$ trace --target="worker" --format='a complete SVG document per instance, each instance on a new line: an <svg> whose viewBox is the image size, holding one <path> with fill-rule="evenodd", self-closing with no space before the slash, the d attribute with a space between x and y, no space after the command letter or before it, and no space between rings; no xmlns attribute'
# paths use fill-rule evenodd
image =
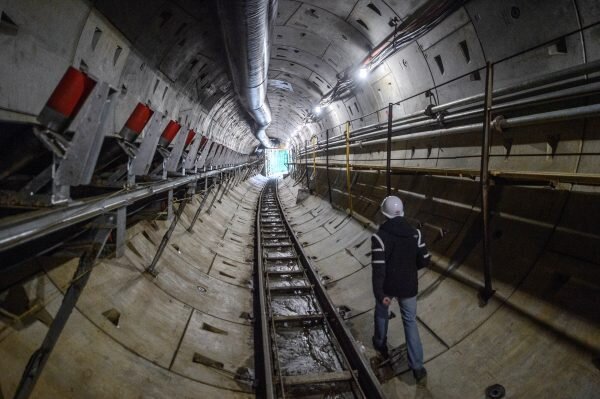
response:
<svg viewBox="0 0 600 399"><path fill-rule="evenodd" d="M410 225L404 217L404 207L401 199L395 196L387 196L381 204L381 212L387 219L372 237L372 283L376 302L374 318L374 328L373 345L385 358L389 357L387 342L387 334L390 302L395 298L399 301L408 353L408 363L416 380L420 382L425 379L427 373L423 365L423 351L416 320L418 281L417 270L429 265L430 257L420 231Z"/></svg>

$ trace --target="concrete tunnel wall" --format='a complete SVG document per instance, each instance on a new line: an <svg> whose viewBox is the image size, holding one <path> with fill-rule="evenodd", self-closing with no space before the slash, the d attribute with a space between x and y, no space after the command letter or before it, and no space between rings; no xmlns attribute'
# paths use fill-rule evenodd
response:
<svg viewBox="0 0 600 399"><path fill-rule="evenodd" d="M475 294L480 283L479 190L476 182L458 178L395 176L391 184L405 202L409 219L422 222L427 243L434 254L434 268L421 273L419 311L429 371L429 391L419 390L405 378L384 384L391 397L481 397L485 386L501 382L514 397L592 397L599 390L597 360L600 349L598 275L600 260L600 207L595 187L575 185L549 189L502 186L494 203L493 232L494 287L499 293L489 306L480 308ZM250 386L240 381L253 353L250 323L239 316L251 312L249 280L254 203L264 180L257 176L234 189L203 221L192 236L182 232L199 201L188 209L160 264L156 282L141 275L166 227L162 221L140 223L128 231L130 240L125 259L104 261L97 269L36 390L36 397L219 397L251 396ZM268 133L300 146L315 133L322 143L326 127L338 135L344 122L352 119L352 129L387 119L386 105L436 86L432 96L438 104L483 91L483 74L447 82L482 65L542 44L497 67L495 87L599 58L600 8L595 0L513 1L473 0L429 33L391 58L358 89L355 96L329 107L319 122L302 128L302 109L311 107L335 82L337 73L357 62L388 33L387 18L396 14L403 19L425 2L372 1L383 15L375 15L364 2L280 1L269 78L290 81L293 93L268 88L275 121ZM138 100L156 108L244 154L256 145L230 87L224 62L219 61L219 30L201 2L152 0L139 7L130 2L67 0L49 2L0 0L0 10L19 26L16 35L0 33L0 51L8 62L0 62L0 114L10 119L32 120L37 115L68 65L86 65L90 73L108 82L120 93L106 133L118 132ZM368 259L369 231L315 196L295 207L295 189L288 179L280 188L294 225L328 285L335 304L349 308L348 323L371 357L370 341L372 304ZM597 173L600 144L598 118L513 130L494 138L491 165L492 169L587 173ZM25 285L30 298L40 298L47 307L19 329L1 325L1 392L10 398L28 358L40 342L76 262L71 260L60 266L42 258L48 272ZM405 142L394 145L394 166L479 168L479 136L475 135ZM352 191L355 212L376 223L378 206L386 191L383 173L354 173ZM334 205L347 208L345 171L330 170ZM351 162L382 164L385 157L382 146L353 151ZM422 93L394 108L395 117L424 108L433 99ZM327 199L324 170L318 168L311 187ZM391 321L391 344L402 343L399 316ZM568 33L565 53L552 50L551 38ZM549 155L548 136L560 136L554 157ZM469 63L458 49L463 40L471 51ZM440 54L445 67L443 74L434 59ZM341 163L344 152L336 151L331 160ZM520 18L510 16L510 7L520 8ZM512 151L507 158L505 140L512 139ZM118 329L113 321L119 311Z"/></svg>
<svg viewBox="0 0 600 399"><path fill-rule="evenodd" d="M186 231L202 198L198 194L187 207L157 267L158 275L156 279L144 272L156 252L157 246L170 223L163 220L143 221L128 229L126 254L120 258L104 259L95 266L90 279L32 396L39 398L55 398L212 397L244 398L253 396L251 378L253 369L254 345L251 321L254 220L258 195L267 179L256 176L233 187L220 203L216 201L212 208L205 207L192 233ZM67 254L62 257L40 257L31 262L40 262L45 271L23 286L35 309L22 325L11 325L0 321L0 384L4 397L12 397L29 357L41 342L70 282L78 262Z"/></svg>
<svg viewBox="0 0 600 399"><path fill-rule="evenodd" d="M226 75L225 63L219 62L220 42L218 27L203 5L191 5L186 9L179 4L153 0L135 4L124 4L118 1L91 2L84 0L23 1L0 0L0 8L3 18L0 47L3 57L0 67L0 114L7 120L34 121L69 65L89 73L94 79L107 82L116 93L113 99L114 105L105 125L106 134L118 133L138 102L147 104L154 110L242 154L248 154L258 143L250 131L247 123L238 114L237 102Z"/></svg>
<svg viewBox="0 0 600 399"><path fill-rule="evenodd" d="M405 200L406 218L423 221L422 230L432 256L432 266L419 272L418 321L429 373L427 388L416 386L408 373L383 383L388 397L482 397L486 387L501 383L507 389L507 397L594 397L600 386L594 356L600 348L597 287L593 283L593 263L567 255L566 248L587 234L569 234L573 221L568 218L581 204L572 198L569 204L567 192L552 198L552 192L542 202L524 204L518 192L507 192L500 208L504 216L495 219L494 228L496 238L493 242L493 284L497 294L486 307L479 304L478 289L482 286L480 228L477 224L477 189L459 181L435 183L429 178L396 178L393 185ZM374 299L371 286L370 239L375 224L364 225L365 218L353 219L344 211L333 208L325 199L311 196L300 204L295 204L299 187L292 178L279 182L279 192L291 224L323 280L335 305L344 310L344 316L355 338L364 345L367 359L376 355L370 344L373 332ZM394 348L405 341L397 302L390 307L395 316L390 322L389 344ZM443 199L465 205L461 207L446 204L439 200L434 190L447 190L451 184L453 196ZM373 194L370 189L384 196L385 188L369 189L370 198L357 193L357 209L364 210L363 202L371 201ZM380 221L376 205L370 205L370 212L364 213L369 218ZM556 209L566 208L557 220ZM439 227L447 230L443 237L439 237ZM569 276L559 281L557 276ZM338 184L339 191L345 183Z"/></svg>

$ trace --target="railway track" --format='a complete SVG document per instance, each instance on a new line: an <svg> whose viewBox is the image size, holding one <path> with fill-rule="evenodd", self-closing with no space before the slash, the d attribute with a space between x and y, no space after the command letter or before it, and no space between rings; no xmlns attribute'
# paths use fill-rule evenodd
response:
<svg viewBox="0 0 600 399"><path fill-rule="evenodd" d="M269 398L364 398L375 399L384 397L380 385L370 367L361 354L358 346L328 296L321 282L303 251L282 210L277 193L276 180L270 180L264 188L259 201L256 219L256 275L255 282L258 286L255 295L257 318L257 360L257 378L260 382L257 391L258 396Z"/></svg>

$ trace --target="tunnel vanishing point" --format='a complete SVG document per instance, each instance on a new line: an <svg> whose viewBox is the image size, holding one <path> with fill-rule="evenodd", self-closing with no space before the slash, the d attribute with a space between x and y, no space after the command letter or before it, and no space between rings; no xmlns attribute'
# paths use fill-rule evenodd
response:
<svg viewBox="0 0 600 399"><path fill-rule="evenodd" d="M0 398L533 398L600 398L600 1L583 0L0 0ZM379 209L383 199L391 194L403 200L406 220L421 231L432 261L418 272L417 319L428 376L418 383L409 369L402 319L397 303L390 306L388 342L391 356L384 358L372 345L375 300L372 287L371 236L385 220Z"/></svg>

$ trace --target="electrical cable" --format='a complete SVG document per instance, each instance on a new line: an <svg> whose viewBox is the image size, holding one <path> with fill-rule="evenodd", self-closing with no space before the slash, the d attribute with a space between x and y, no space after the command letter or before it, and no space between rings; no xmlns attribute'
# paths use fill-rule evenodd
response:
<svg viewBox="0 0 600 399"><path fill-rule="evenodd" d="M447 17L464 5L469 0L431 0L420 8L403 22L395 27L394 32L373 49L358 66L349 69L344 72L330 92L323 96L319 103L320 108L326 107L335 101L342 99L350 95L357 85L356 72L361 69L371 72L400 50L429 32ZM314 113L309 113L307 121L315 121L318 116Z"/></svg>

